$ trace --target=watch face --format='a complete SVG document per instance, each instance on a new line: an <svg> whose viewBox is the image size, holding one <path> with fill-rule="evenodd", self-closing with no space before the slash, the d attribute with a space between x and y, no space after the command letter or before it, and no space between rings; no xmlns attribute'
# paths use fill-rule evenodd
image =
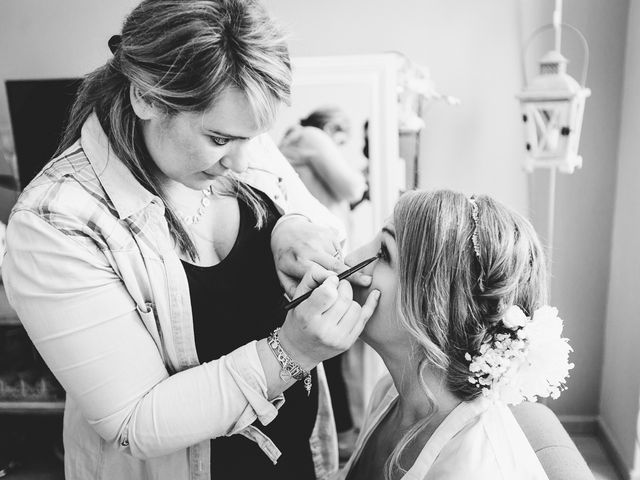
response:
<svg viewBox="0 0 640 480"><path fill-rule="evenodd" d="M292 377L291 373L286 370L282 369L281 368L279 375L282 381L286 382L290 381Z"/></svg>

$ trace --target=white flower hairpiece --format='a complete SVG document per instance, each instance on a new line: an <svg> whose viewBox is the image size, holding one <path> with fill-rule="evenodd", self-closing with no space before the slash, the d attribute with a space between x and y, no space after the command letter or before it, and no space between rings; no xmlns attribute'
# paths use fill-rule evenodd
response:
<svg viewBox="0 0 640 480"><path fill-rule="evenodd" d="M506 312L497 329L480 348L479 354L473 356L467 352L464 357L470 362L469 369L472 375L468 378L469 382L481 389L484 396L496 400L515 405L525 400L536 401L538 397L546 397L559 398L561 391L566 390L565 381L575 364L569 363L569 353L573 351L566 338L561 337L563 325L556 308L544 306L536 310L530 319L518 306L511 306Z"/></svg>

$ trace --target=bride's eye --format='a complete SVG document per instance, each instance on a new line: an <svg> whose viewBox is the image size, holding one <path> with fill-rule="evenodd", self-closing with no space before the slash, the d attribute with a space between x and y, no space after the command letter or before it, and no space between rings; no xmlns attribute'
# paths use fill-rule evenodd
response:
<svg viewBox="0 0 640 480"><path fill-rule="evenodd" d="M378 253L378 257L382 260L386 262L388 262L390 258L388 250L385 244L381 243L379 252Z"/></svg>

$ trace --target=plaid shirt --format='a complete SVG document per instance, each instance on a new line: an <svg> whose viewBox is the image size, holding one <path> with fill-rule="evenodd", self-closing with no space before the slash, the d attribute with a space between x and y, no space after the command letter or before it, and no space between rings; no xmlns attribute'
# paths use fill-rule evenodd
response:
<svg viewBox="0 0 640 480"><path fill-rule="evenodd" d="M280 453L268 437L251 425L257 418L265 425L275 418L284 396L268 402L266 382L254 341L214 361L200 365L196 352L187 280L166 223L162 201L142 187L123 163L113 155L95 114L85 122L80 141L48 164L23 192L12 212L7 231L7 252L2 269L8 297L42 357L67 391L64 426L66 480L109 479L206 480L210 479L210 438L239 433L255 441L275 463ZM283 213L300 212L313 220L337 227L334 218L310 195L267 135L251 140L249 170L242 180L266 193ZM326 478L337 469L337 442L326 381L321 365L318 370L320 399L316 424L310 441L318 478Z"/></svg>

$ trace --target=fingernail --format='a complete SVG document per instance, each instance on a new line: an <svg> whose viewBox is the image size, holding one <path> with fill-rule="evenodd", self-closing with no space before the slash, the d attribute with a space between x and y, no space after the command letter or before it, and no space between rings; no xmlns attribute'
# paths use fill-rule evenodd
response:
<svg viewBox="0 0 640 480"><path fill-rule="evenodd" d="M339 280L337 275L330 275L326 280L326 282L336 285L339 283Z"/></svg>
<svg viewBox="0 0 640 480"><path fill-rule="evenodd" d="M372 276L364 274L362 274L361 277L362 282L367 286L371 284L372 280Z"/></svg>
<svg viewBox="0 0 640 480"><path fill-rule="evenodd" d="M374 296L374 300L377 301L378 301L381 295L381 292L378 290L373 290L372 295Z"/></svg>

